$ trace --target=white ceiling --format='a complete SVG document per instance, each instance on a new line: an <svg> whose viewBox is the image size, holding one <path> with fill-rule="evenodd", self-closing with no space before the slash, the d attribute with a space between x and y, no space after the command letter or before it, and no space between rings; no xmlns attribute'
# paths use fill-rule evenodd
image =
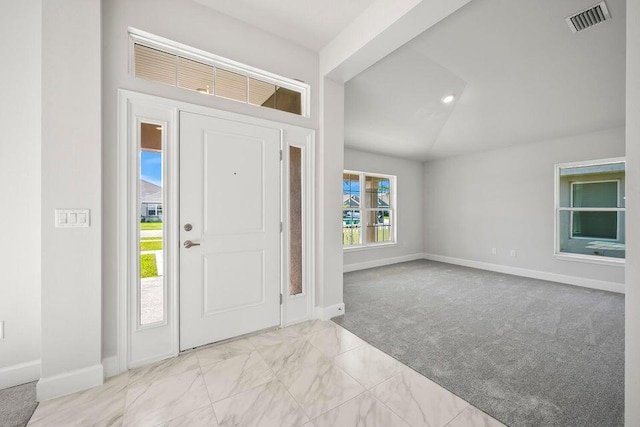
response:
<svg viewBox="0 0 640 427"><path fill-rule="evenodd" d="M224 0L193 0L199 3L269 32L313 50L318 51L343 30L348 24L376 0Z"/></svg>
<svg viewBox="0 0 640 427"><path fill-rule="evenodd" d="M613 19L577 34L571 32L564 18L594 4L597 0L475 0L348 82L345 89L345 145L353 148L408 158L424 160L574 135L623 125L625 110L625 0L606 0ZM439 100L448 93L457 93L454 104L444 105Z"/></svg>

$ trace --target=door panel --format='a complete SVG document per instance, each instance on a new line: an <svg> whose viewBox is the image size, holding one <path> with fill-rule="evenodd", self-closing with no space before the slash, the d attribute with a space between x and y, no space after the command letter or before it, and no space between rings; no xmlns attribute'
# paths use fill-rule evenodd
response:
<svg viewBox="0 0 640 427"><path fill-rule="evenodd" d="M242 252L222 252L204 255L204 315L208 316L227 311L245 308L264 303L265 299L265 293L263 276L264 272L264 251L246 251Z"/></svg>
<svg viewBox="0 0 640 427"><path fill-rule="evenodd" d="M180 209L181 231L180 268L180 345L182 350L214 342L280 324L280 239L280 130L188 113L180 113ZM198 245L187 248L184 244L187 239ZM184 229L186 224L191 224L191 230Z"/></svg>

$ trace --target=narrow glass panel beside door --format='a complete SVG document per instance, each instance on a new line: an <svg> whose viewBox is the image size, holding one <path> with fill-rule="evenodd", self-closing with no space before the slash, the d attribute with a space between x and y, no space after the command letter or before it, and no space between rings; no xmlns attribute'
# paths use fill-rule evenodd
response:
<svg viewBox="0 0 640 427"><path fill-rule="evenodd" d="M139 321L142 326L164 321L165 296L163 277L164 273L163 192L163 154L162 150L163 132L163 127L156 124L146 123L141 123L140 135L139 202L140 215L139 238L139 310Z"/></svg>
<svg viewBox="0 0 640 427"><path fill-rule="evenodd" d="M290 182L289 186L290 196L290 289L290 295L296 295L302 293L303 289L302 282L303 278L302 265L302 247L303 243L302 238L302 168L302 151L300 147L291 146L289 151L290 171Z"/></svg>

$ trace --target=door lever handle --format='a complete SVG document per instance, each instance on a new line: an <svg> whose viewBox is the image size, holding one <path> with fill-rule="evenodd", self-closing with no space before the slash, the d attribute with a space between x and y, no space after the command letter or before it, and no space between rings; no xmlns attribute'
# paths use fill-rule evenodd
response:
<svg viewBox="0 0 640 427"><path fill-rule="evenodd" d="M187 249L192 247L193 246L200 246L200 243L195 243L190 240L186 240L184 243L184 247L187 248Z"/></svg>

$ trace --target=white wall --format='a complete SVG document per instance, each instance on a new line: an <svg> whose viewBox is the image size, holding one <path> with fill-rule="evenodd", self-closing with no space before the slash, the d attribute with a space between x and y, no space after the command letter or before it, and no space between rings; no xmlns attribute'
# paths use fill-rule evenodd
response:
<svg viewBox="0 0 640 427"><path fill-rule="evenodd" d="M102 383L101 345L101 139L100 0L45 0L42 11L42 267L42 377L38 385L38 397L45 399ZM87 208L91 210L91 226L87 228L54 228L54 212L55 208Z"/></svg>
<svg viewBox="0 0 640 427"><path fill-rule="evenodd" d="M640 20L640 2L634 1L627 1L626 90L626 117L627 193L627 218L640 218L640 28L637 24ZM640 425L640 357L640 224L636 221L629 221L627 225L627 246L625 332L626 359L625 370L625 425L630 427Z"/></svg>
<svg viewBox="0 0 640 427"><path fill-rule="evenodd" d="M116 111L117 89L122 88L267 119L318 129L318 57L316 53L262 31L189 0L113 0L103 3L103 146L102 150L104 223L103 238L104 303L103 320L103 357L116 355L117 288L116 279L116 139L117 134ZM156 83L133 78L128 71L128 27L133 27L274 73L304 81L311 85L311 119L273 110L244 104Z"/></svg>
<svg viewBox="0 0 640 427"><path fill-rule="evenodd" d="M423 164L419 162L349 149L344 149L344 169L350 170L397 175L397 245L374 248L344 250L344 265L345 271L357 268L365 268L379 264L385 260L402 259L415 255L420 256L423 251L422 235L423 231Z"/></svg>
<svg viewBox="0 0 640 427"><path fill-rule="evenodd" d="M625 156L624 128L605 131L464 156L426 162L424 172L424 248L426 253L443 256L615 283L622 284L625 279L625 268L558 260L554 255L554 165L558 163ZM510 256L510 249L518 251L515 258ZM497 248L497 256L490 253L493 247Z"/></svg>
<svg viewBox="0 0 640 427"><path fill-rule="evenodd" d="M344 312L338 312L339 306L343 305L342 247L341 228L342 209L341 190L342 175L344 160L344 84L325 77L321 82L321 97L320 126L322 130L320 134L319 144L316 150L317 175L316 190L317 201L316 232L317 257L316 274L317 281L316 306L327 308L326 312L321 315L327 317L334 317Z"/></svg>
<svg viewBox="0 0 640 427"><path fill-rule="evenodd" d="M5 321L5 338L0 341L0 389L37 379L40 372L40 210L41 66L41 0L24 0L3 3L0 19L0 55L3 64L0 91L3 101L0 105L0 128L4 134L0 141L0 198L3 202L0 211L0 223L2 239L0 250L0 321Z"/></svg>

